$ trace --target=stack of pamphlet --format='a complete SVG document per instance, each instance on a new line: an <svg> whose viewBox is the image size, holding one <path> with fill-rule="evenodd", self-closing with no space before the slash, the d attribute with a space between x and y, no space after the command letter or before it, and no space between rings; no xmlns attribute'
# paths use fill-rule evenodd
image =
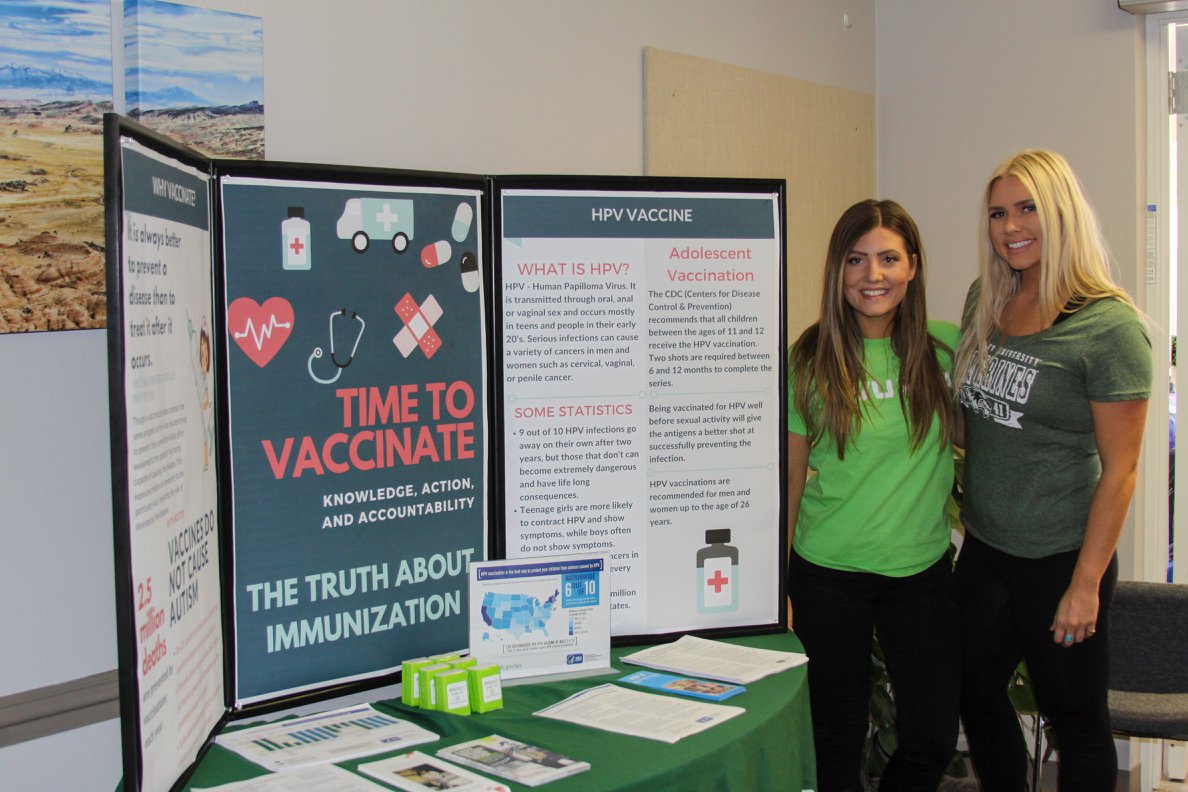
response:
<svg viewBox="0 0 1188 792"><path fill-rule="evenodd" d="M746 691L745 687L726 683L660 673L653 671L638 671L623 677L619 681L681 695L713 701L721 701Z"/></svg>
<svg viewBox="0 0 1188 792"><path fill-rule="evenodd" d="M439 749L436 756L528 786L536 786L591 769L589 763L497 735L489 736Z"/></svg>
<svg viewBox="0 0 1188 792"><path fill-rule="evenodd" d="M318 763L337 762L356 757L402 749L439 739L437 734L409 722L400 720L364 704L222 733L216 737L216 743L271 771L281 771Z"/></svg>
<svg viewBox="0 0 1188 792"><path fill-rule="evenodd" d="M620 658L624 662L670 672L723 681L741 685L749 684L767 676L804 664L809 660L804 654L756 648L685 635L675 642L654 646Z"/></svg>
<svg viewBox="0 0 1188 792"><path fill-rule="evenodd" d="M363 773L407 792L423 792L427 790L449 790L453 792L511 792L508 786L470 772L462 768L418 751L413 751L383 760L359 765L357 769Z"/></svg>

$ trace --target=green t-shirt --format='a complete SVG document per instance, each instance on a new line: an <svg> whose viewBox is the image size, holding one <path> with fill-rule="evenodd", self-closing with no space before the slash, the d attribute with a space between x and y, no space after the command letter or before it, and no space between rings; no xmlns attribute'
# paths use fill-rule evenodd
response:
<svg viewBox="0 0 1188 792"><path fill-rule="evenodd" d="M990 363L985 375L978 373L963 384L959 395L965 422L964 494L962 520L968 530L988 545L1017 557L1039 558L1081 547L1090 505L1101 471L1089 403L1148 398L1152 380L1151 344L1145 326L1134 309L1122 301L1108 297L1091 303L1044 331L1031 335L1006 337L990 348ZM977 292L976 283L967 302L967 319Z"/></svg>
<svg viewBox="0 0 1188 792"><path fill-rule="evenodd" d="M806 482L793 541L796 552L814 564L845 571L869 572L901 578L922 571L937 561L950 545L950 525L944 509L953 484L953 456L951 446L941 442L941 426L935 418L924 441L913 452L909 429L900 398L898 358L891 349L890 339L865 339L865 364L869 374L860 429L847 448L844 460L838 460L835 443L826 432L810 450L808 466L817 473ZM959 335L955 324L932 321L928 326L932 336L955 351ZM809 435L804 419L790 403L787 430L800 435ZM951 372L953 355L938 349L938 358L947 376Z"/></svg>

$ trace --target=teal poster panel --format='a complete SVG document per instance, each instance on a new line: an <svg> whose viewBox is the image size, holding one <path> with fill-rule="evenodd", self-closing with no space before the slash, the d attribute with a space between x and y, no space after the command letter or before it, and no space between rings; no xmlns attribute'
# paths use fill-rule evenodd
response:
<svg viewBox="0 0 1188 792"><path fill-rule="evenodd" d="M486 443L481 190L305 182L225 176L221 181L233 539L236 693L242 703L395 672L406 657L463 649L467 644L467 564L486 558Z"/></svg>

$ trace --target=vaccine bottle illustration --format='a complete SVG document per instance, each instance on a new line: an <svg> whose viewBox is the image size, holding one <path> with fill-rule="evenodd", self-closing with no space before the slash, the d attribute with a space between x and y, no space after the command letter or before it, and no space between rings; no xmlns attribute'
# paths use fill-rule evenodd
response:
<svg viewBox="0 0 1188 792"><path fill-rule="evenodd" d="M283 269L288 270L311 270L310 231L310 224L304 217L304 207L288 207L288 218L282 222L283 250Z"/></svg>
<svg viewBox="0 0 1188 792"><path fill-rule="evenodd" d="M711 613L738 610L738 549L728 544L732 532L728 529L710 529L705 532L706 546L697 551L698 610L702 613Z"/></svg>

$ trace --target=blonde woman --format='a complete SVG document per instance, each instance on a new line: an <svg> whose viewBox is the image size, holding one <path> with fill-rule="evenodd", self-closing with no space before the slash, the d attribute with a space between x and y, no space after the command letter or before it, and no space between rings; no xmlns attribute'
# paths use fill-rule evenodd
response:
<svg viewBox="0 0 1188 792"><path fill-rule="evenodd" d="M1059 788L1067 792L1114 790L1117 765L1107 708L1107 614L1116 574L1115 547L1132 495L1152 375L1150 344L1146 329L1130 298L1110 277L1108 252L1081 186L1065 160L1051 151L1027 150L1012 156L993 173L985 190L980 277L967 299L956 369L965 447L963 522L967 533L955 571L962 614L962 715L975 769L986 792L1024 790L1028 759L1018 721L1007 695L1007 682L1021 659L1027 662L1040 708L1055 730L1059 756Z"/></svg>
<svg viewBox="0 0 1188 792"><path fill-rule="evenodd" d="M881 779L882 792L934 792L955 749L958 705L957 618L948 553L950 529L944 506L953 483L953 403L947 377L958 335L955 324L925 321L924 251L915 221L896 202L869 200L851 206L836 223L827 254L820 317L795 343L789 355L790 399L788 434L790 522L794 529L788 581L795 631L809 655L808 678L820 792L858 792L870 701L872 629L877 631L896 696L898 746ZM817 474L806 482L808 468Z"/></svg>

